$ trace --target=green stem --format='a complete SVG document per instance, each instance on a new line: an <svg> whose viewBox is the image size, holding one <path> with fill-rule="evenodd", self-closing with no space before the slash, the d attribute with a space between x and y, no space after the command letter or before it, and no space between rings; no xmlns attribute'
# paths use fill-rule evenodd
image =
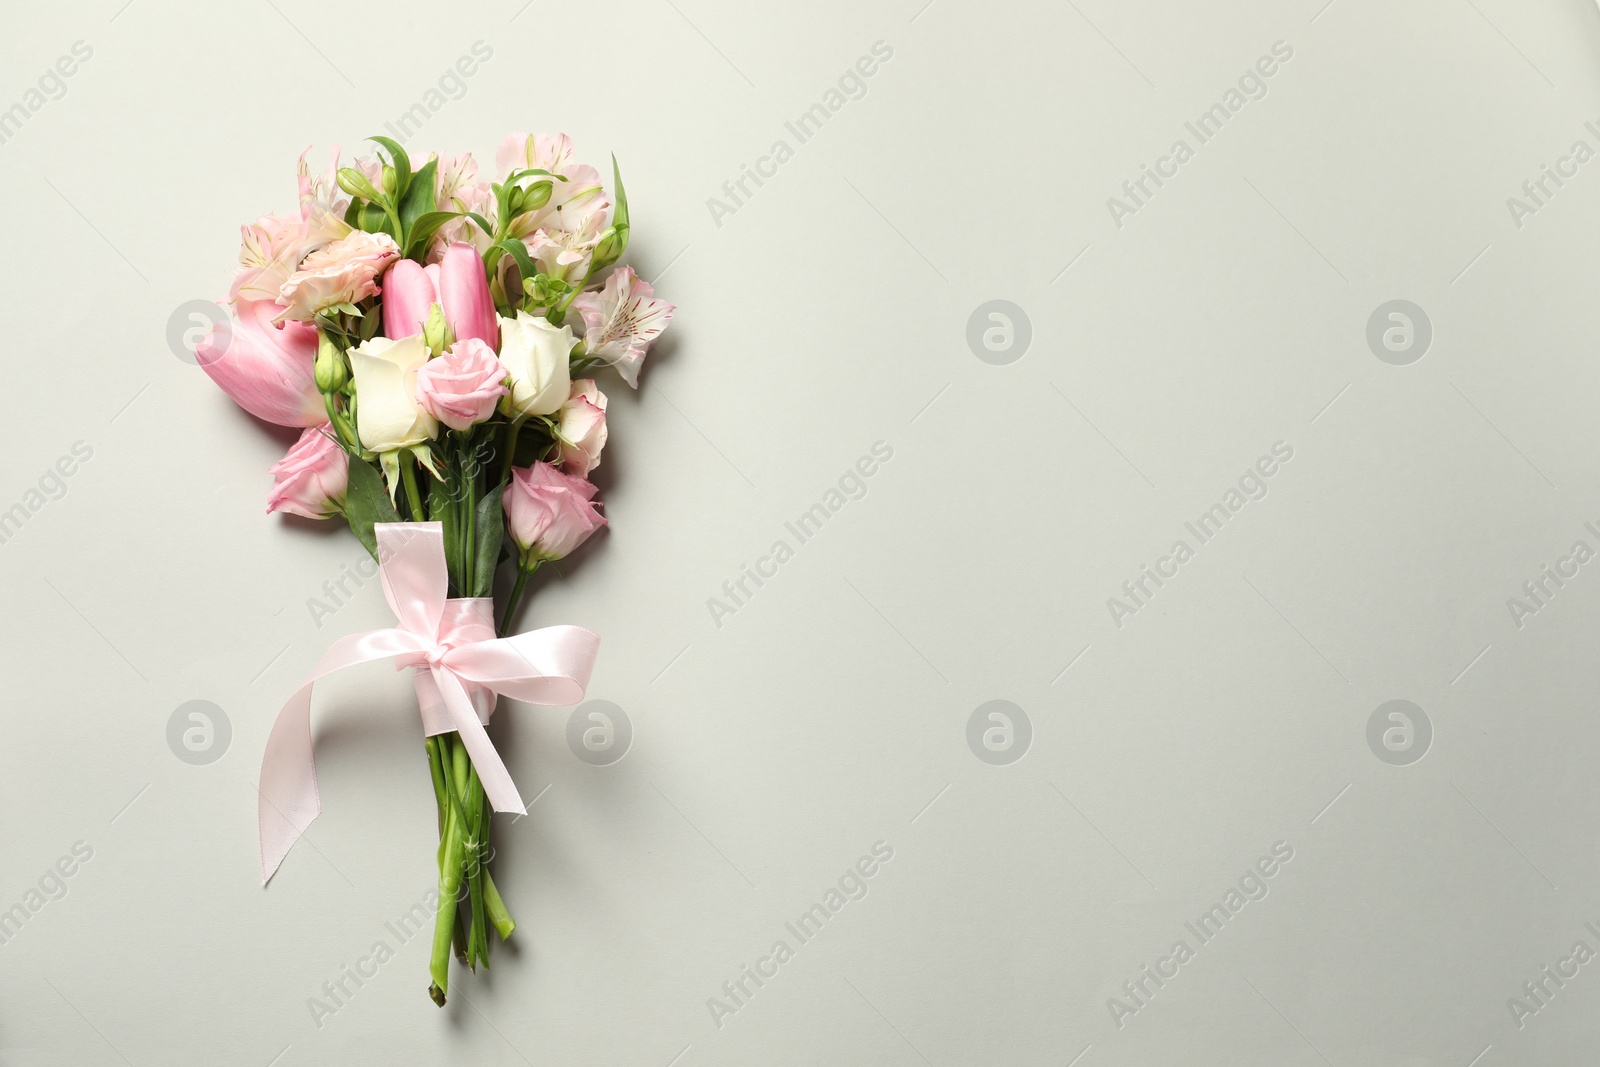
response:
<svg viewBox="0 0 1600 1067"><path fill-rule="evenodd" d="M440 849L439 880L435 928L429 967L432 984L429 991L435 1002L441 1006L445 1003L448 987L450 951L455 928L461 872L461 824L453 804L446 806L444 831ZM446 769L443 778L447 795L451 793L450 775Z"/></svg>
<svg viewBox="0 0 1600 1067"><path fill-rule="evenodd" d="M519 415L512 420L508 427L506 447L497 484L504 485L509 480L518 438L523 424L527 421L527 416Z"/></svg>
<svg viewBox="0 0 1600 1067"><path fill-rule="evenodd" d="M475 768L470 766L467 794L467 822L470 832L467 852L469 897L471 918L468 942L468 959L483 963L487 967L488 942L484 892L484 882L486 855L483 812L485 796Z"/></svg>
<svg viewBox="0 0 1600 1067"><path fill-rule="evenodd" d="M485 898L486 912L490 922L494 925L502 940L508 940L516 925L505 906L490 874L485 870Z"/></svg>
<svg viewBox="0 0 1600 1067"><path fill-rule="evenodd" d="M413 515L413 521L420 522L426 521L425 513L423 509L420 492L417 482L414 463L409 456L399 456L401 466L402 478Z"/></svg>
<svg viewBox="0 0 1600 1067"><path fill-rule="evenodd" d="M529 579L542 563L542 560L534 559L530 561L526 560L519 563L518 574L499 625L498 636L506 636Z"/></svg>
<svg viewBox="0 0 1600 1067"><path fill-rule="evenodd" d="M439 820L439 832L443 837L447 805L441 759L436 737L427 737L425 741L425 747L428 755L430 772L436 798Z"/></svg>

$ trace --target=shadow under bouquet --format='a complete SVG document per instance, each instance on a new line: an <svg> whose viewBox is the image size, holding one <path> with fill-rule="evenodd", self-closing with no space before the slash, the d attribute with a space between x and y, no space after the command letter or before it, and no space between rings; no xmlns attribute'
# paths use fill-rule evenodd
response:
<svg viewBox="0 0 1600 1067"><path fill-rule="evenodd" d="M495 182L480 181L471 155L433 156L418 168L394 140L374 136L382 156L315 176L299 161L299 215L265 216L244 228L240 270L231 290L234 320L215 326L195 349L199 364L246 412L303 432L274 468L268 509L315 518L341 516L376 560L398 626L339 639L278 716L262 762L259 812L264 882L320 811L310 733L311 683L334 670L383 658L413 669L439 826L438 884L428 992L442 1006L447 998L451 950L468 967L487 966L491 929L504 940L516 926L488 869L491 812L526 810L485 729L499 695L541 704L577 704L588 681L600 639L581 627L557 626L517 635L510 632L529 578L544 563L565 557L604 523L589 476L606 442L606 396L586 373L608 366L635 387L640 364L674 313L629 267L617 265L628 245L631 219L619 172L608 191L595 168L574 162L569 138L512 134L498 147ZM509 594L495 610L494 578L503 563L515 568Z"/></svg>

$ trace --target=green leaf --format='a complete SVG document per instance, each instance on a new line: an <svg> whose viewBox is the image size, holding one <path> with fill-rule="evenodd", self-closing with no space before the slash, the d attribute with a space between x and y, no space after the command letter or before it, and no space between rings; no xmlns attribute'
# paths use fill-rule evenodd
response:
<svg viewBox="0 0 1600 1067"><path fill-rule="evenodd" d="M492 487L479 502L475 519L477 536L476 555L476 572L473 578L473 596L492 596L494 573L499 560L503 532L502 511L502 493L498 487Z"/></svg>
<svg viewBox="0 0 1600 1067"><path fill-rule="evenodd" d="M491 237L495 234L494 226L481 214L474 212L464 212L465 216L473 220L483 232L487 236Z"/></svg>
<svg viewBox="0 0 1600 1067"><path fill-rule="evenodd" d="M614 181L617 200L612 222L613 227L626 228L630 226L630 217L627 197L620 173L620 168L613 153Z"/></svg>
<svg viewBox="0 0 1600 1067"><path fill-rule="evenodd" d="M547 170L534 168L517 171L506 178L505 184L509 186L514 184L524 177L533 176L546 176L562 182L568 182L568 178Z"/></svg>
<svg viewBox="0 0 1600 1067"><path fill-rule="evenodd" d="M441 522L443 538L443 550L453 589L457 591L452 595L466 595L459 591L464 588L460 569L464 560L461 543L459 525L454 519L454 496L455 482L451 486L428 492L429 521Z"/></svg>
<svg viewBox="0 0 1600 1067"><path fill-rule="evenodd" d="M463 216L463 212L445 211L431 211L416 218L412 223L406 253L407 257L421 258L439 229L452 220Z"/></svg>
<svg viewBox="0 0 1600 1067"><path fill-rule="evenodd" d="M397 522L401 520L393 507L379 471L370 463L350 457L345 514L352 531L376 560L378 556L374 527L376 522Z"/></svg>
<svg viewBox="0 0 1600 1067"><path fill-rule="evenodd" d="M395 236L392 232L392 222L387 212L380 206L371 202L362 202L359 215L359 229L369 233L387 233L391 236Z"/></svg>
<svg viewBox="0 0 1600 1067"><path fill-rule="evenodd" d="M415 221L436 210L434 183L437 161L431 160L414 175L408 188L398 205L398 211L402 228L406 235L402 243L408 245Z"/></svg>
<svg viewBox="0 0 1600 1067"><path fill-rule="evenodd" d="M519 240L508 238L498 243L494 247L512 255L517 262L522 279L535 278L539 274L538 266L534 262L529 254L525 245Z"/></svg>
<svg viewBox="0 0 1600 1067"><path fill-rule="evenodd" d="M409 186L411 171L409 157L402 146L390 138L378 136L367 138L387 149L391 157L391 161L396 173L396 188L393 195L403 198Z"/></svg>

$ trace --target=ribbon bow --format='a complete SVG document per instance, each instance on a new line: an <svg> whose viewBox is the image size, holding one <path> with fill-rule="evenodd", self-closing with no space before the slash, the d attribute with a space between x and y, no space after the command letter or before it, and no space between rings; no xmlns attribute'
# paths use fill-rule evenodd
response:
<svg viewBox="0 0 1600 1067"><path fill-rule="evenodd" d="M495 811L525 811L522 799L485 729L496 693L534 704L571 705L581 701L597 655L600 636L580 626L553 626L505 638L494 638L491 598L447 599L448 581L441 523L377 523L375 529L383 592L400 625L341 638L326 651L304 684L281 709L268 738L260 775L258 818L264 883L271 878L292 846L321 811L310 731L310 706L314 682L338 669L394 657L398 667L416 667L415 683L426 735L458 731Z"/></svg>

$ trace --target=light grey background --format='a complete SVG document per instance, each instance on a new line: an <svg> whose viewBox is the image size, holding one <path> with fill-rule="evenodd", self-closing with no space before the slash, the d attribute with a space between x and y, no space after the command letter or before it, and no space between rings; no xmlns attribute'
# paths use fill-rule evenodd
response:
<svg viewBox="0 0 1600 1067"><path fill-rule="evenodd" d="M1600 962L1589 962L1520 1026L1507 1002L1600 928L1599 561L1583 565L1537 612L1515 620L1507 600L1600 528L1596 270L1600 159L1517 222L1506 202L1600 126L1600 15L1589 0L1418 0L741 4L709 0L361 5L259 0L223 6L98 0L7 11L0 108L16 102L79 40L93 55L0 149L7 432L1 511L81 441L93 455L0 549L6 711L0 909L11 907L80 841L94 854L0 951L0 1061L8 1065L189 1064L1077 1064L1573 1065L1592 1062L1600 1022ZM319 627L307 604L362 555L351 537L262 514L269 466L288 439L251 422L167 344L174 309L225 294L241 222L294 207L294 158L307 143L353 147L418 101L477 40L494 55L408 143L414 152L472 149L486 164L508 130L568 131L588 161L619 155L635 209L632 262L679 310L636 395L610 379L612 433L600 479L612 528L538 590L525 624L583 623L606 639L590 696L624 708L634 735L624 759L593 767L567 747L568 711L504 705L495 732L533 812L497 821L497 875L521 927L488 976L457 973L445 1011L426 999L426 937L402 945L387 928L433 880L434 813L407 679L378 667L319 686L316 713L324 814L266 892L257 886L254 775L272 715L334 636L389 624L375 581ZM1249 102L1120 228L1107 205L1278 42L1294 52ZM713 622L712 599L881 440L894 456L734 614ZM1434 336L1421 360L1394 366L1368 348L1368 317L1396 298L1423 308ZM1433 727L1424 758L1398 766L1368 747L1368 718L1388 700L1413 701ZM221 759L195 766L168 749L168 717L188 700L213 701L232 725ZM990 299L1020 306L1033 336L1022 359L985 363L967 345L968 316ZM993 699L1022 708L1033 737L1020 761L988 763L968 747L969 718ZM784 929L881 840L894 858L805 946ZM785 129L881 40L893 55L808 143ZM1206 545L1185 530L1280 441L1294 453ZM1208 944L1187 930L1280 841L1294 855ZM1106 602L1183 537L1196 554L1119 627ZM719 1027L707 1003L782 937L796 955ZM383 940L396 954L334 1014L316 1020L308 1002ZM707 204L782 137L795 155L729 215ZM1195 955L1132 1015L1108 1004L1183 939Z"/></svg>

